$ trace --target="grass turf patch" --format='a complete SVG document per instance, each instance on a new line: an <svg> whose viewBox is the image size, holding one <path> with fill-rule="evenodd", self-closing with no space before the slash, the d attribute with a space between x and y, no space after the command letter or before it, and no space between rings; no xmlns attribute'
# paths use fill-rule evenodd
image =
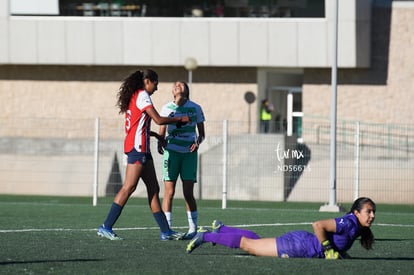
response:
<svg viewBox="0 0 414 275"><path fill-rule="evenodd" d="M159 241L159 232L145 199L131 198L115 227L116 232L126 240L122 241L112 241L96 236L96 229L104 220L112 202L112 198L100 198L98 206L94 207L90 198L53 197L35 196L4 196L0 197L0 244L0 272L4 274L195 274L223 273L228 274L388 274L410 274L414 268L414 212L412 206L394 205L378 205L376 219L372 229L377 240L372 251L366 251L360 246L357 240L349 252L353 259L338 261L327 261L323 259L284 259L250 256L240 250L205 244L189 255L184 252L188 241ZM228 202L228 209L221 209L221 202L200 200L198 204L199 208L199 224L209 226L214 219L219 219L229 225L243 226L256 232L263 237L275 237L288 231L302 229L312 231L311 222L318 219L335 217L341 214L319 212L320 204L310 203L252 202ZM188 228L183 201L178 199L174 203L174 229L184 231Z"/></svg>

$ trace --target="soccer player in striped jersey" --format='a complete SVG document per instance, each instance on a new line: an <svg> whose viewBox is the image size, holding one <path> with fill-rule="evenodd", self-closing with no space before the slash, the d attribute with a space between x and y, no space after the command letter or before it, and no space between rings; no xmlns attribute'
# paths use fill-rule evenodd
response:
<svg viewBox="0 0 414 275"><path fill-rule="evenodd" d="M183 184L183 194L185 199L185 203L189 228L183 239L191 239L195 236L197 229L197 223L198 215L197 206L193 191L197 176L198 148L205 137L205 131L204 124L205 118L201 106L190 100L190 93L188 85L182 81L178 81L174 83L172 91L174 99L162 107L160 114L163 116L174 117L186 115L190 117L190 122L184 125L178 124L170 124L160 126L159 133L160 137L166 137L164 144L160 138L158 149L159 153L163 154L163 177L165 189L162 205L163 210L167 217L170 227L172 226L172 208L175 191L176 183L179 176Z"/></svg>
<svg viewBox="0 0 414 275"><path fill-rule="evenodd" d="M354 201L350 211L346 214L337 218L317 221L312 224L313 229L313 233L305 231L292 231L275 238L260 238L255 232L248 230L227 226L219 221L215 220L212 225L212 232L208 230L201 228L194 238L191 240L186 249L187 253L191 253L195 248L199 247L202 243L209 242L233 248L239 248L247 252L252 255L261 256L267 256L287 258L320 258L331 259L348 258L346 251L350 249L356 239L360 237L360 242L363 248L368 250L372 248L374 237L370 228L375 219L376 205L370 198L362 197Z"/></svg>
<svg viewBox="0 0 414 275"><path fill-rule="evenodd" d="M127 201L136 188L141 177L147 189L148 201L151 210L156 221L160 228L160 240L178 239L183 235L173 231L169 226L161 207L159 196L159 185L157 179L152 157L150 150L150 136L161 138L157 133L150 131L151 120L154 120L158 125L179 122L183 124L189 122L188 116L177 116L170 118L160 116L154 106L150 97L157 89L158 81L158 76L155 71L147 69L148 70L138 70L127 77L123 82L119 90L117 104L121 114L125 114L125 128L126 136L124 142L124 153L127 155L128 159L124 184L115 197L112 205L105 221L98 229L97 235L113 240L121 240L121 238L111 229L119 217Z"/></svg>

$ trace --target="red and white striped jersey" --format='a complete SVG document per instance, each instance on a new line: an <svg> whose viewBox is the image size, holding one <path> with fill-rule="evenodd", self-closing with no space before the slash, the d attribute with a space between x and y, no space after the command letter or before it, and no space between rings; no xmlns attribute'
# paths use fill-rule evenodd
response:
<svg viewBox="0 0 414 275"><path fill-rule="evenodd" d="M125 114L125 126L126 136L124 142L124 152L126 153L130 152L134 148L139 152L150 153L150 136L151 118L145 111L149 108L153 108L153 104L149 94L144 90L136 90L130 101L128 110Z"/></svg>

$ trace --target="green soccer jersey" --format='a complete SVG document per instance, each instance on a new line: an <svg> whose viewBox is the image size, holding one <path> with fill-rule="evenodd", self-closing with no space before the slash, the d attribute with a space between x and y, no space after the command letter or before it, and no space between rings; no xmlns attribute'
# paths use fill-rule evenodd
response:
<svg viewBox="0 0 414 275"><path fill-rule="evenodd" d="M201 107L197 104L189 100L187 100L185 104L181 106L176 105L173 101L163 106L160 115L166 117L179 117L187 115L190 119L191 122L184 125L179 124L181 123L171 124L167 124L167 145L166 149L184 153L189 152L190 147L197 139L197 135L196 128L197 124L206 121Z"/></svg>

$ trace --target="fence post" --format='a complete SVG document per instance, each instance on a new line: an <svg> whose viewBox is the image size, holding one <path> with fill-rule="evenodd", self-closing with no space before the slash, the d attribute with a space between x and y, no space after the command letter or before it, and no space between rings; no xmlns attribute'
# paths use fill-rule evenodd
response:
<svg viewBox="0 0 414 275"><path fill-rule="evenodd" d="M360 124L357 120L356 124L355 137L355 173L354 192L354 200L356 200L359 196L359 178L360 158L360 139L359 141L360 135Z"/></svg>
<svg viewBox="0 0 414 275"><path fill-rule="evenodd" d="M226 209L227 197L227 155L228 147L227 149L228 125L228 121L224 119L223 124L223 172L223 182L222 201L222 209Z"/></svg>
<svg viewBox="0 0 414 275"><path fill-rule="evenodd" d="M387 141L388 153L389 157L392 152L392 136L391 131L392 133L391 125L388 125L387 130Z"/></svg>
<svg viewBox="0 0 414 275"><path fill-rule="evenodd" d="M198 159L197 163L198 179L198 199L202 200L202 172L203 174L202 167L202 157L200 153L199 152L197 157Z"/></svg>
<svg viewBox="0 0 414 275"><path fill-rule="evenodd" d="M317 125L316 128L316 144L320 144L320 125Z"/></svg>
<svg viewBox="0 0 414 275"><path fill-rule="evenodd" d="M97 206L98 194L98 181L99 161L99 133L100 123L99 118L95 118L95 139L94 146L95 144L94 151L94 173L93 192L93 206Z"/></svg>

